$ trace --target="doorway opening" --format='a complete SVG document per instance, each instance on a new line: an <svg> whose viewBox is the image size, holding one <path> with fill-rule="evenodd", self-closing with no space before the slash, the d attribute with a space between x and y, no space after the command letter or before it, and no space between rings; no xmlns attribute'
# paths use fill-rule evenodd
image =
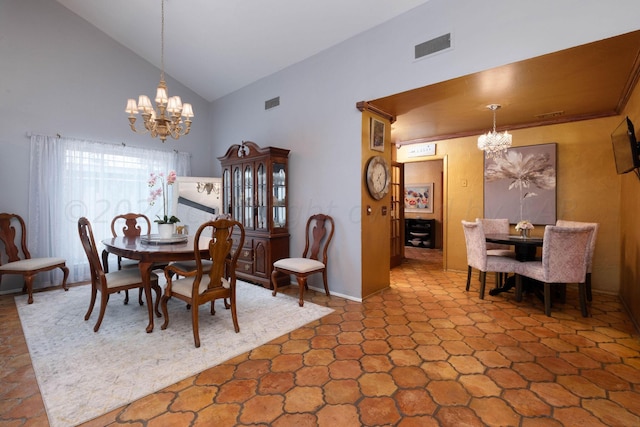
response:
<svg viewBox="0 0 640 427"><path fill-rule="evenodd" d="M444 164L443 159L409 162L405 162L403 167L404 177L404 201L402 205L404 210L404 258L426 262L439 270L443 269L444 225Z"/></svg>

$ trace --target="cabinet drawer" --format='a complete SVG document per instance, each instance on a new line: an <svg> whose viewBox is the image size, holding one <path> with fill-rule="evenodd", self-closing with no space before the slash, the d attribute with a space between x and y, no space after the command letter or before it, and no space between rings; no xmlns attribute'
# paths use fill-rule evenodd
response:
<svg viewBox="0 0 640 427"><path fill-rule="evenodd" d="M236 271L244 273L251 274L253 273L253 261L238 260L237 264Z"/></svg>
<svg viewBox="0 0 640 427"><path fill-rule="evenodd" d="M249 247L243 246L245 247L241 248L238 260L240 261L244 261L253 262L253 249Z"/></svg>

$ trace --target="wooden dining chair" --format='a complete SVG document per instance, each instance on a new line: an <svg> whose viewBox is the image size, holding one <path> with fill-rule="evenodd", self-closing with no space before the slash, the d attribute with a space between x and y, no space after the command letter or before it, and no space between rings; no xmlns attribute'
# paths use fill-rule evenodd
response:
<svg viewBox="0 0 640 427"><path fill-rule="evenodd" d="M294 258L283 258L273 263L273 270L271 274L271 281L273 288L272 296L276 296L278 285L277 276L283 274L295 276L299 287L299 306L303 306L304 302L303 298L304 292L308 288L307 280L310 275L318 273L322 274L324 288L326 296L330 296L327 277L328 249L334 233L335 225L332 217L324 214L311 215L307 221L305 231L305 246L302 257Z"/></svg>
<svg viewBox="0 0 640 427"><path fill-rule="evenodd" d="M36 275L43 272L60 268L63 273L62 286L65 290L68 290L66 283L69 273L65 259L56 257L32 257L27 247L27 231L25 223L20 215L9 213L0 213L0 240L4 244L5 256L0 256L0 282L3 275L22 275L24 281L23 292L28 292L28 304L33 304L33 280ZM17 238L21 241L18 248Z"/></svg>
<svg viewBox="0 0 640 427"><path fill-rule="evenodd" d="M235 332L239 332L236 305L236 268L240 250L232 250L235 242L231 235L235 232L237 248L241 248L244 244L245 234L244 228L240 222L230 219L218 219L202 224L194 236L195 270L181 270L177 265L171 264L164 268L167 284L161 300L164 322L161 326L162 330L166 329L169 323L168 300L175 297L185 302L191 307L192 315L192 325L195 347L200 347L199 326L199 306L210 302L211 315L215 314L214 301L223 298L225 307L231 311ZM203 267L203 260L199 248L200 239L204 237L212 228L211 238L209 242L209 254L211 262L209 270L205 271ZM183 277L175 280L174 276Z"/></svg>
<svg viewBox="0 0 640 427"><path fill-rule="evenodd" d="M467 255L468 272L467 273L466 291L469 291L472 272L473 267L480 271L480 289L479 291L480 299L484 299L486 279L486 272L505 273L514 273L519 262L510 256L506 256L488 255L484 229L481 221L471 222L462 220L462 224L464 232ZM499 277L497 274L496 279L496 286L499 286Z"/></svg>
<svg viewBox="0 0 640 427"><path fill-rule="evenodd" d="M583 222L564 220L557 220L556 223L557 226L572 227L585 227L583 226L591 227L593 230L592 238L589 244L589 249L587 271L586 280L585 278L586 295L587 301L592 301L592 291L591 280L593 265L593 260L598 230L599 230L599 223Z"/></svg>
<svg viewBox="0 0 640 427"><path fill-rule="evenodd" d="M116 215L111 222L111 231L113 237L121 236L132 237L137 237L143 234L149 235L151 230L151 223L149 219L146 215L139 213L127 213ZM138 261L128 259L118 256L117 261L118 270L129 268L138 268ZM108 258L108 252L103 250L102 255L103 267L105 272L109 273ZM140 287L139 294L139 304L143 306L143 300L142 295L143 291ZM125 290L125 294L124 305L128 304L129 300L129 295L128 290ZM160 269L165 266L159 266Z"/></svg>
<svg viewBox="0 0 640 427"><path fill-rule="evenodd" d="M98 331L102 322L110 295L117 292L130 289L141 288L143 285L141 275L138 269L129 268L107 273L103 269L98 253L93 234L91 224L87 218L83 217L78 220L78 231L81 243L88 260L91 274L91 298L89 308L85 316L85 322L89 319L95 304L98 291L101 295L100 302L100 312L96 323L94 327L94 332ZM158 287L158 277L155 273L151 273L150 281L152 286Z"/></svg>
<svg viewBox="0 0 640 427"><path fill-rule="evenodd" d="M563 285L570 283L577 283L579 291L579 300L582 316L587 318L588 314L586 299L586 287L585 283L589 258L589 248L594 230L591 226L577 227L548 226L545 227L542 251L542 260L521 262L516 272L516 301L521 301L523 292L523 277L527 277L543 283L544 291L544 309L547 316L551 316L551 284Z"/></svg>

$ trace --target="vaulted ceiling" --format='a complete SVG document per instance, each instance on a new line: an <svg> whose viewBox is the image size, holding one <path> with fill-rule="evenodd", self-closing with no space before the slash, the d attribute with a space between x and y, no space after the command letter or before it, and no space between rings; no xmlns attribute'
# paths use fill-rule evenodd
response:
<svg viewBox="0 0 640 427"><path fill-rule="evenodd" d="M496 103L503 106L497 113L497 130L529 127L618 114L638 77L640 44L640 31L622 35L382 98L367 101L399 119L394 126L394 139L402 141L420 139L430 141L484 133L492 127L492 114L485 106ZM212 101L307 58L423 4L429 0L326 0L311 2L296 0L251 0L233 1L193 0L165 0L165 71L206 99ZM61 4L154 65L160 67L160 20L161 0L56 0Z"/></svg>
<svg viewBox="0 0 640 427"><path fill-rule="evenodd" d="M165 71L208 101L212 101L329 48L427 2L429 0L321 0L315 1L293 0L164 0L165 16ZM61 4L149 62L160 68L161 0L56 0Z"/></svg>

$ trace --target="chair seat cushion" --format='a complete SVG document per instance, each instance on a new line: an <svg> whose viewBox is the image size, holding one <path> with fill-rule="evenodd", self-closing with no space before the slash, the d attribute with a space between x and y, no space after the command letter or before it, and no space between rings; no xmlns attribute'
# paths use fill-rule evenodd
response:
<svg viewBox="0 0 640 427"><path fill-rule="evenodd" d="M174 266L184 271L192 271L196 270L196 260L191 260L189 261L180 261L172 262L170 265ZM202 266L203 272L209 272L213 263L211 260L202 259Z"/></svg>
<svg viewBox="0 0 640 427"><path fill-rule="evenodd" d="M189 277L180 279L176 280L173 280L171 286L171 294L178 294L190 298L192 297L192 288L195 277ZM209 284L210 278L208 275L203 276L198 288L199 294L204 293L207 289ZM230 282L225 278L221 278L221 284L223 288L228 289L230 288Z"/></svg>
<svg viewBox="0 0 640 427"><path fill-rule="evenodd" d="M305 258L285 258L277 261L273 263L274 268L282 269L298 273L307 273L325 268L324 263L316 260Z"/></svg>
<svg viewBox="0 0 640 427"><path fill-rule="evenodd" d="M113 288L135 284L139 283L141 287L142 285L141 272L137 269L124 269L105 274L108 288ZM156 283L157 285L158 277L155 273L151 273L150 277L152 284Z"/></svg>
<svg viewBox="0 0 640 427"><path fill-rule="evenodd" d="M34 258L16 261L7 263L0 266L0 272L7 271L31 271L49 267L54 267L58 265L65 264L65 259L61 258L51 257L45 258Z"/></svg>

